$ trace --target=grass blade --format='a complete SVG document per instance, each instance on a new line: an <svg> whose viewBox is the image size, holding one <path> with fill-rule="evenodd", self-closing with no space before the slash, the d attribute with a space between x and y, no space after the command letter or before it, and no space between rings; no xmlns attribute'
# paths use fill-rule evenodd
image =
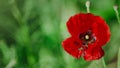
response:
<svg viewBox="0 0 120 68"><path fill-rule="evenodd" d="M120 68L120 49L119 47L118 55L118 59L117 68Z"/></svg>

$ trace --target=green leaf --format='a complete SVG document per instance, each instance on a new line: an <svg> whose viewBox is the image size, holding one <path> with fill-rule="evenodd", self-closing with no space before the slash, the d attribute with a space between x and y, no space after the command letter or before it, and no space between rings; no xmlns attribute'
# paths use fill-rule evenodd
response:
<svg viewBox="0 0 120 68"><path fill-rule="evenodd" d="M29 34L29 30L28 26L23 26L18 30L17 31L15 35L16 42L21 45L28 45L28 44L30 40Z"/></svg>
<svg viewBox="0 0 120 68"><path fill-rule="evenodd" d="M11 53L6 43L2 40L0 42L0 50L1 50L3 54L4 62L7 63L10 61L10 57Z"/></svg>
<svg viewBox="0 0 120 68"><path fill-rule="evenodd" d="M32 11L34 7L34 1L32 0L25 0L24 7L23 8L24 16L23 17L25 21L27 21L31 15Z"/></svg>
<svg viewBox="0 0 120 68"><path fill-rule="evenodd" d="M14 17L17 21L17 22L21 27L22 23L23 25L24 23L21 12L20 11L15 0L13 0L12 3L12 5L11 12Z"/></svg>

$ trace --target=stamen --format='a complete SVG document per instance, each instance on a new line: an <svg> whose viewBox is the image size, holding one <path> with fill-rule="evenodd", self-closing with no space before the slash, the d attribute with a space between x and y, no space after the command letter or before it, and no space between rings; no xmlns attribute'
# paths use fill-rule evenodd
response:
<svg viewBox="0 0 120 68"><path fill-rule="evenodd" d="M80 40L81 40L83 45L87 47L89 46L87 45L94 43L96 40L96 38L94 34L89 30L90 31L84 32L86 33L81 33L79 36Z"/></svg>
<svg viewBox="0 0 120 68"><path fill-rule="evenodd" d="M89 35L85 35L85 39L88 40L90 38Z"/></svg>
<svg viewBox="0 0 120 68"><path fill-rule="evenodd" d="M79 51L84 49L81 47L77 49L79 50Z"/></svg>

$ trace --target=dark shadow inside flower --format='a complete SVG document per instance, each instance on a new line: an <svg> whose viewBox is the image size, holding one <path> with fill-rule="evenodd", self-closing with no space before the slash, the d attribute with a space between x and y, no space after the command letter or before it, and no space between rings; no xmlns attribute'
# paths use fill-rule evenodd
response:
<svg viewBox="0 0 120 68"><path fill-rule="evenodd" d="M82 44L84 45L88 45L95 42L96 41L96 37L95 36L91 30L89 30L85 32L80 34L79 37L80 40L82 40Z"/></svg>

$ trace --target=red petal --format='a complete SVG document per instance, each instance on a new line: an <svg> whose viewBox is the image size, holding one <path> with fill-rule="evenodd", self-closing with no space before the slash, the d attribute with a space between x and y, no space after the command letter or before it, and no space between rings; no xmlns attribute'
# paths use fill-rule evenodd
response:
<svg viewBox="0 0 120 68"><path fill-rule="evenodd" d="M95 47L93 48L88 48L84 53L84 59L87 61L95 60L100 59L103 55L104 57L104 52L101 47Z"/></svg>
<svg viewBox="0 0 120 68"><path fill-rule="evenodd" d="M80 58L82 53L82 50L79 50L80 46L81 48L81 42L77 40L75 40L75 39L71 37L72 38L69 38L62 42L63 47L65 51L66 51L71 55L76 58Z"/></svg>
<svg viewBox="0 0 120 68"><path fill-rule="evenodd" d="M94 20L95 16L93 14L89 13L88 14L80 13L81 14L77 14L73 16L68 20L67 24L68 30L72 36L77 36L81 33L85 32L86 31L91 27L94 22Z"/></svg>
<svg viewBox="0 0 120 68"><path fill-rule="evenodd" d="M98 44L101 46L105 44L109 41L110 37L110 31L108 25L106 23L101 17L97 16L96 15L95 21L96 19L97 28L96 29L97 33L96 37L97 35Z"/></svg>

